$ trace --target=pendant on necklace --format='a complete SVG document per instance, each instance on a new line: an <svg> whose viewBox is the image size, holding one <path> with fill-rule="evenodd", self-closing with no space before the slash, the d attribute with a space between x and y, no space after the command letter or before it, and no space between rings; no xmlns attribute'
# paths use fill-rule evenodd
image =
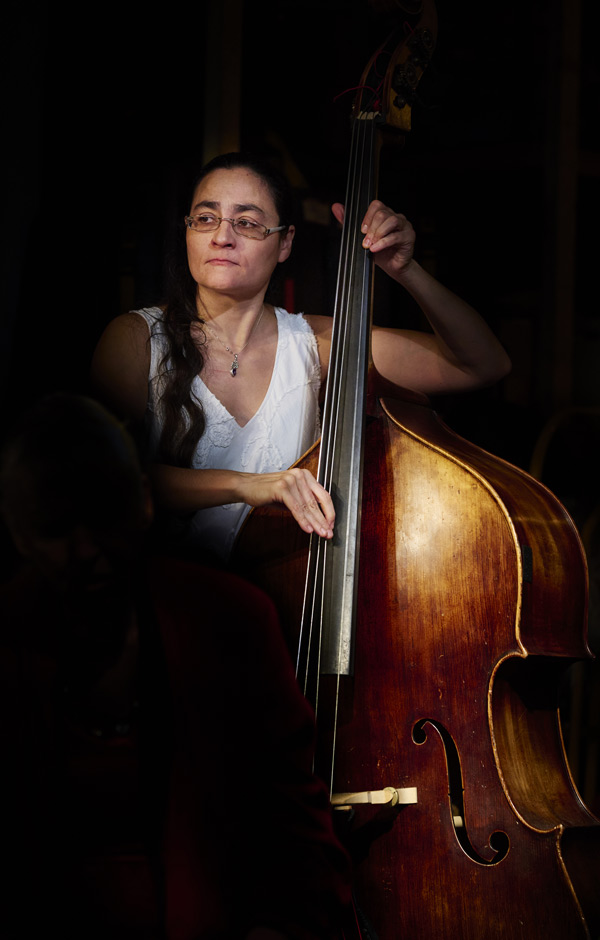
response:
<svg viewBox="0 0 600 940"><path fill-rule="evenodd" d="M235 377L238 371L238 354L234 352L234 357L231 364L230 373L232 377Z"/></svg>

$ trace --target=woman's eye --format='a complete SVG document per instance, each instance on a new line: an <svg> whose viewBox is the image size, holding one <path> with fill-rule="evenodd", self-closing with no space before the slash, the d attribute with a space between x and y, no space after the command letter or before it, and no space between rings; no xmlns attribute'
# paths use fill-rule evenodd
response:
<svg viewBox="0 0 600 940"><path fill-rule="evenodd" d="M201 224L213 224L216 220L216 216L209 214L202 214L197 216L197 221Z"/></svg>
<svg viewBox="0 0 600 940"><path fill-rule="evenodd" d="M249 229L253 229L258 227L258 223L250 219L242 218L236 220L236 225L241 228Z"/></svg>

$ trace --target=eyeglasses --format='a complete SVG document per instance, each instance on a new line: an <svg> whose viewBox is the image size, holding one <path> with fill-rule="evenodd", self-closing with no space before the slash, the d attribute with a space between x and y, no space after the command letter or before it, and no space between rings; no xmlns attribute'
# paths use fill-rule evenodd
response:
<svg viewBox="0 0 600 940"><path fill-rule="evenodd" d="M185 217L185 223L188 228L196 232L207 233L217 230L222 221L228 221L236 234L255 240L263 240L272 234L283 230L288 227L284 225L269 228L251 219L243 217L235 219L220 217L207 213Z"/></svg>

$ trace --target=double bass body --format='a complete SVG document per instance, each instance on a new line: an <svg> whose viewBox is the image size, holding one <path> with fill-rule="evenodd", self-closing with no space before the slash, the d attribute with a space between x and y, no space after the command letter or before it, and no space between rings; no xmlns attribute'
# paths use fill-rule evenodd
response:
<svg viewBox="0 0 600 940"><path fill-rule="evenodd" d="M478 940L500 938L536 940L596 937L600 932L597 892L600 826L577 794L566 763L557 704L559 679L573 661L591 656L586 640L587 571L580 540L568 514L548 490L525 473L456 436L436 416L425 399L409 394L376 400L366 424L365 455L354 666L352 676L325 677L317 706L317 726L329 726L328 710L337 714L332 793L416 788L416 802L405 805L360 805L338 811L345 839L355 859L355 895L380 940ZM252 512L238 542L237 558L275 598L293 650L297 641L309 539L275 506ZM318 767L329 747L329 735L317 754ZM314 465L318 446L303 459L306 466Z"/></svg>
<svg viewBox="0 0 600 940"><path fill-rule="evenodd" d="M571 663L592 656L586 642L587 568L580 540L569 516L549 491L525 473L458 437L439 420L425 398L383 385L370 360L371 269L361 245L360 224L374 194L380 123L402 132L410 128L409 100L435 46L436 18L433 0L395 0L405 13L398 32L371 60L360 83L352 123L352 143L322 440L301 461L333 495L337 514L334 539L325 546L305 535L285 510L272 506L251 511L239 535L233 563L274 597L293 656L299 651L299 678L315 707L317 726L316 768L329 784L344 840L355 859L356 902L380 940L571 940L600 937L600 825L578 796L565 759L557 702L560 679ZM362 803L391 794L411 794L412 802ZM334 670L331 652L344 652ZM378 66L388 62L383 83ZM312 642L321 628L324 642Z"/></svg>

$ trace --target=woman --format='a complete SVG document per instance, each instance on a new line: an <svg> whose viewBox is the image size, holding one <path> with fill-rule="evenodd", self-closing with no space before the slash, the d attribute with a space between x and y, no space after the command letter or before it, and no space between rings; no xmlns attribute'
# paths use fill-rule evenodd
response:
<svg viewBox="0 0 600 940"><path fill-rule="evenodd" d="M185 269L175 266L166 307L128 313L111 322L102 336L93 359L92 376L95 392L118 413L142 421L149 410L156 465L154 480L156 494L163 507L184 521L187 543L227 557L248 508L275 502L285 504L303 530L331 539L336 514L330 496L306 469L288 469L319 435L319 407L327 375L333 319L320 315L293 316L264 302L272 271L290 256L294 235L287 186L271 168L239 153L216 158L204 168L195 186L185 230L186 248ZM374 328L371 353L378 373L397 384L427 394L463 391L499 380L509 369L509 359L489 328L474 310L427 274L413 258L415 233L406 218L374 200L369 207L362 224L363 244L379 267L408 290L428 318L433 334ZM337 203L331 208L337 220L343 222L344 207Z"/></svg>

